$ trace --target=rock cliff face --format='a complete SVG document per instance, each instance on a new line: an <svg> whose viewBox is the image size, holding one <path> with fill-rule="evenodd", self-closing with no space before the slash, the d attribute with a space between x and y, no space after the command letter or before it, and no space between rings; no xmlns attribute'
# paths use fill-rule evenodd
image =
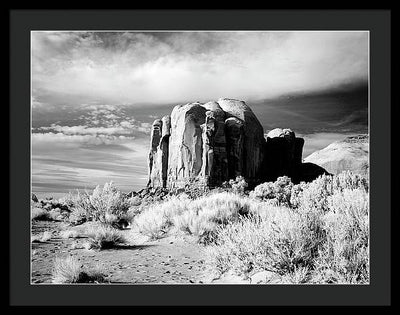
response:
<svg viewBox="0 0 400 315"><path fill-rule="evenodd" d="M166 187L170 188L182 186L190 179L199 179L209 186L213 187L221 185L225 181L242 176L250 183L257 183L268 180L274 180L279 176L288 175L295 181L301 180L305 169L302 164L302 151L304 143L304 139L296 137L292 130L278 128L270 131L264 139L264 129L253 112L243 101L224 98L203 104L198 102L175 106L170 116L155 120L152 127L149 157L149 187Z"/></svg>

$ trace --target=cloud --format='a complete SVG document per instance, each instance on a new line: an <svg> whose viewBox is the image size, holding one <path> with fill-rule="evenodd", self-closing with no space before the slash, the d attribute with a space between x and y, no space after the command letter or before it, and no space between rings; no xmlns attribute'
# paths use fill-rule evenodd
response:
<svg viewBox="0 0 400 315"><path fill-rule="evenodd" d="M217 99L224 96L245 99L258 99L277 96L288 93L313 91L356 82L368 80L368 33L364 32L196 32L152 33L121 32L107 33L73 32L32 32L32 82L33 92L38 101L47 97L52 103L79 100L79 103L100 100L117 103L161 103Z"/></svg>
<svg viewBox="0 0 400 315"><path fill-rule="evenodd" d="M146 157L148 150L148 141L144 139L136 139L124 136L67 134L47 132L49 133L32 133L32 188L34 192L49 193L60 192L66 193L70 190L88 188L113 180L119 188L126 192L143 187L146 183L147 171Z"/></svg>
<svg viewBox="0 0 400 315"><path fill-rule="evenodd" d="M131 134L132 131L127 129L124 127L89 127L80 125L76 126L61 126L53 124L49 127L41 127L37 129L42 130L51 130L56 131L63 134L70 135L100 135L98 136L104 135L127 134Z"/></svg>

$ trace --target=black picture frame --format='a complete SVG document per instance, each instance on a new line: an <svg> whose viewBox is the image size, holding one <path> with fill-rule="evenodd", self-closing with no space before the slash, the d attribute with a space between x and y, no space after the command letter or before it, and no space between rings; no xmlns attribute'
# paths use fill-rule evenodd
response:
<svg viewBox="0 0 400 315"><path fill-rule="evenodd" d="M391 125L391 10L9 10L10 61L9 65L10 99L9 107L10 121L9 181L10 195L9 220L9 304L15 306L54 305L93 305L98 306L159 305L289 305L391 305ZM31 30L368 30L370 34L370 166L371 193L370 198L371 219L370 224L371 276L369 285L248 285L116 285L80 286L46 285L34 286L30 284L30 162L30 34Z"/></svg>

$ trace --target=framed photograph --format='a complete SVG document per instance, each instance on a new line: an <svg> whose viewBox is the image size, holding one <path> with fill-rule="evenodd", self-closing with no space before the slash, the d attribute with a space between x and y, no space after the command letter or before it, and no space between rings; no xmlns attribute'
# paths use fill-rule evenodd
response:
<svg viewBox="0 0 400 315"><path fill-rule="evenodd" d="M390 277L391 181L390 173L391 49L390 10L11 10L10 19L10 305L89 305L93 306L184 305L246 306L253 305L391 305Z"/></svg>

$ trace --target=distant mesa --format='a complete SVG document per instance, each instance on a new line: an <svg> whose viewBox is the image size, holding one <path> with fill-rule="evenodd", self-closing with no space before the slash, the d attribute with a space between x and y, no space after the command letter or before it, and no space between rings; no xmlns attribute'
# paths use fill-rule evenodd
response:
<svg viewBox="0 0 400 315"><path fill-rule="evenodd" d="M157 187L172 188L181 187L190 180L197 179L203 181L209 187L219 187L223 182L242 175L251 186L266 181L272 181L281 176L289 176L293 182L310 181L323 174L328 174L321 164L316 165L311 161L302 164L302 154L304 143L304 138L298 138L292 130L277 128L271 131L264 137L263 127L251 109L245 102L233 99L222 98L217 101L213 101L205 103L196 102L175 106L170 116L155 120L152 127L148 160L149 177L147 187Z"/></svg>
<svg viewBox="0 0 400 315"><path fill-rule="evenodd" d="M341 141L337 141L320 150L313 153L304 159L305 162L309 162L317 164L326 169L330 173L337 174L345 170L350 170L358 174L368 175L369 169L369 138L368 134L362 134L348 137Z"/></svg>

